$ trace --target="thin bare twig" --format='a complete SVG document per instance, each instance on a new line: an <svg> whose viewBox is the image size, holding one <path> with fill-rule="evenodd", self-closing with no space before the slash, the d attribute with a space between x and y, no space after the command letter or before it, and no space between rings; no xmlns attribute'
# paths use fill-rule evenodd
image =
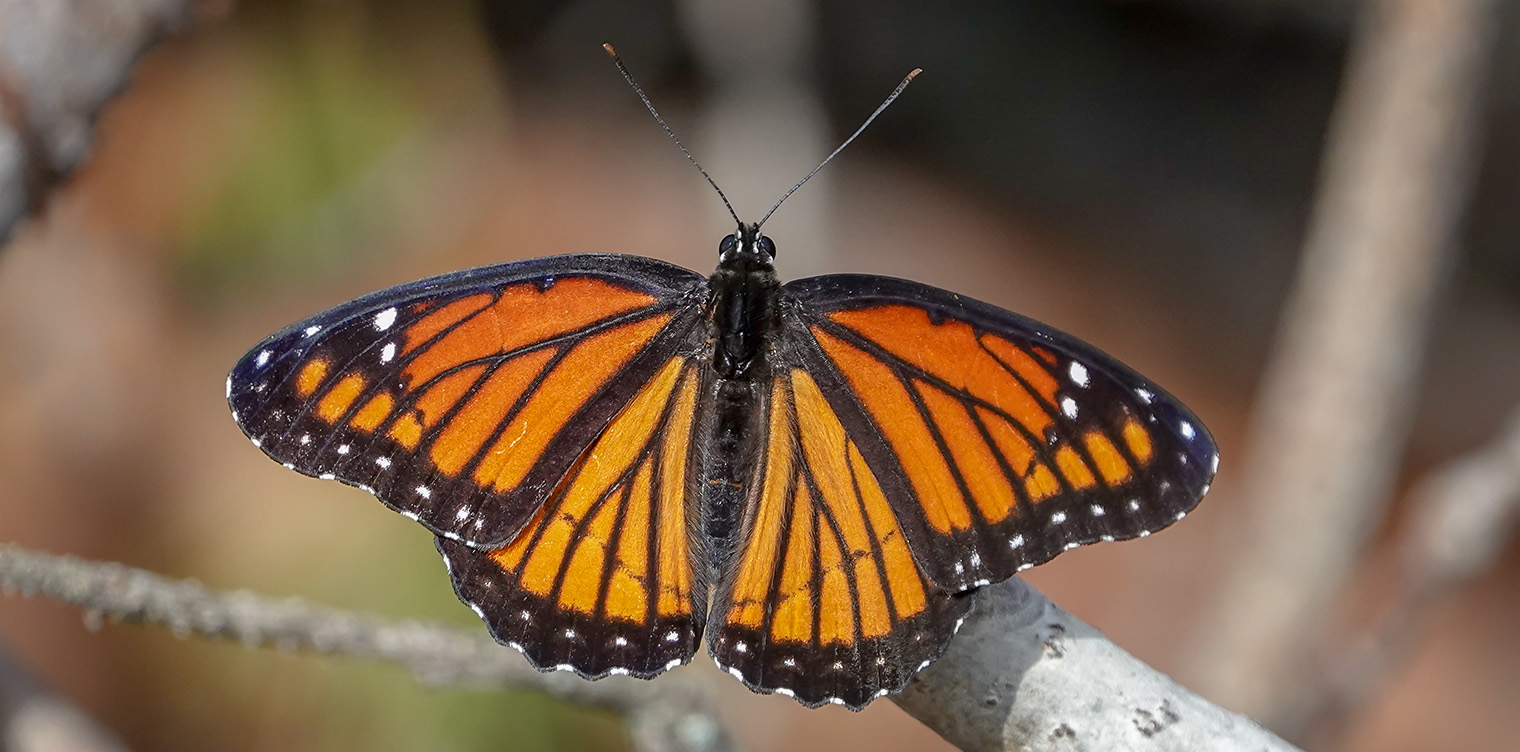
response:
<svg viewBox="0 0 1520 752"><path fill-rule="evenodd" d="M1365 707L1418 646L1434 614L1452 595L1491 566L1515 539L1520 520L1520 413L1518 409L1510 418L1508 427L1493 443L1428 475L1413 491L1414 514L1401 543L1401 579L1395 593L1368 628L1344 644L1325 650L1325 668L1302 694L1303 701L1287 715L1281 731L1294 738L1328 741L1338 737L1358 710Z"/></svg>
<svg viewBox="0 0 1520 752"><path fill-rule="evenodd" d="M1017 578L987 589L946 655L919 675L897 703L949 741L968 749L1067 749L1074 740L1096 749L1192 750L1204 739L1216 747L1263 750L1292 749L1249 720L1211 705L1139 662ZM423 681L438 684L484 684L503 688L540 690L567 700L600 706L626 715L640 749L710 750L733 746L694 685L672 676L650 683L617 677L590 683L568 674L535 672L521 657L484 636L442 626L382 620L371 616L240 592L224 593L115 564L101 564L0 545L0 590L44 595L84 607L93 617L162 624L178 634L239 640L249 646L280 646L389 661L408 668Z"/></svg>
<svg viewBox="0 0 1520 752"><path fill-rule="evenodd" d="M568 673L539 673L516 653L500 646L481 631L472 633L445 626L411 621L391 621L343 610L309 605L297 599L274 599L247 592L219 592L190 581L176 581L133 568L29 551L13 545L0 546L0 591L43 595L85 608L90 616L164 625L176 634L236 640L245 645L309 650L392 662L407 668L422 682L441 685L478 685L542 691L564 700L605 708L626 716L635 747L645 750L722 750L733 746L698 688L673 676L652 684L618 676L591 683Z"/></svg>
<svg viewBox="0 0 1520 752"><path fill-rule="evenodd" d="M1467 200L1478 141L1475 113L1495 24L1496 0L1404 0L1365 4L1322 164L1322 183L1305 243L1304 257L1256 407L1244 471L1246 513L1252 516L1212 614L1204 620L1190 675L1206 696L1270 722L1311 669L1310 635L1322 632L1329 607L1341 592L1368 536L1383 517L1402 446L1433 299L1442 283L1456 225Z"/></svg>

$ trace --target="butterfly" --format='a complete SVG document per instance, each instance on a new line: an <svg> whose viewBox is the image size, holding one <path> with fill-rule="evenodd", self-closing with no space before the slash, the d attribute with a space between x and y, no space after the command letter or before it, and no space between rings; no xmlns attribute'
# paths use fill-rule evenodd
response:
<svg viewBox="0 0 1520 752"><path fill-rule="evenodd" d="M829 702L855 709L899 689L940 654L974 605L976 591L1083 544L1146 536L1182 518L1207 491L1219 460L1211 436L1189 409L1120 362L1072 336L992 305L923 284L880 276L837 274L780 283L774 270L775 243L760 231L761 220L721 239L717 270L711 275L632 255L576 254L517 261L433 277L360 297L275 333L247 352L227 377L227 396L236 422L257 447L289 469L361 488L433 532L457 593L502 641L542 670L570 670L590 679L618 673L648 679L689 661L704 641L713 661L757 692L784 694L812 708Z"/></svg>

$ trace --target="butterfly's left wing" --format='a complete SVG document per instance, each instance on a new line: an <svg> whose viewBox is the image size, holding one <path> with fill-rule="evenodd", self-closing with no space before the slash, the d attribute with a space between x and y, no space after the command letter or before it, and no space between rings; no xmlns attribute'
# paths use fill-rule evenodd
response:
<svg viewBox="0 0 1520 752"><path fill-rule="evenodd" d="M1097 349L1041 323L953 293L909 281L864 275L832 275L795 281L782 287L782 316L787 336L803 343L795 349L881 485L921 569L941 588L956 592L1003 579L1084 543L1145 536L1182 518L1206 493L1218 462L1215 444L1201 423L1186 407L1148 380Z"/></svg>

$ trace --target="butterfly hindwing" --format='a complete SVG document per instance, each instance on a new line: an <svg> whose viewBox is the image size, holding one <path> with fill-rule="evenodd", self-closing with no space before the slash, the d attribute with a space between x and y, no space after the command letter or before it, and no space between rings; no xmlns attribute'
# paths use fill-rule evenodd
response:
<svg viewBox="0 0 1520 752"><path fill-rule="evenodd" d="M442 535L487 547L504 545L525 525L593 440L697 326L706 280L687 269L640 257L586 254L513 262L423 280L360 298L276 333L245 355L228 377L228 398L239 426L267 455L304 474L340 480L373 493L388 505Z"/></svg>
<svg viewBox="0 0 1520 752"><path fill-rule="evenodd" d="M1218 462L1214 444L1200 422L1180 403L1128 368L1083 342L1026 318L939 289L907 281L863 275L835 275L795 281L781 288L786 335L805 329L807 342L798 352L882 484L920 565L935 583L954 592L997 581L1084 543L1144 536L1181 518L1205 494Z"/></svg>
<svg viewBox="0 0 1520 752"><path fill-rule="evenodd" d="M876 697L902 689L915 672L940 654L972 604L971 595L953 596L933 586L916 565L904 535L878 481L814 379L782 346L755 425L764 428L756 443L759 458L747 489L739 545L715 591L709 622L708 648L713 660L756 691L784 693L811 707L832 702L858 709Z"/></svg>
<svg viewBox="0 0 1520 752"><path fill-rule="evenodd" d="M523 652L538 669L568 668L593 679L614 672L648 678L689 660L698 646L706 610L706 585L693 565L691 483L692 435L704 366L690 356L670 357L576 464L521 534L503 549L483 551L443 537L437 539L460 597L486 621L496 639Z"/></svg>

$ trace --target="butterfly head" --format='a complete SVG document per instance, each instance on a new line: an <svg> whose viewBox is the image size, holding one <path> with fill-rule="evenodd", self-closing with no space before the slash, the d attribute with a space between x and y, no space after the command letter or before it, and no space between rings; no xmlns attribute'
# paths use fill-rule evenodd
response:
<svg viewBox="0 0 1520 752"><path fill-rule="evenodd" d="M736 233L726 236L721 242L719 247L720 263L731 264L741 261L746 261L769 267L776 251L775 246L771 239L761 234L757 224L741 224Z"/></svg>

